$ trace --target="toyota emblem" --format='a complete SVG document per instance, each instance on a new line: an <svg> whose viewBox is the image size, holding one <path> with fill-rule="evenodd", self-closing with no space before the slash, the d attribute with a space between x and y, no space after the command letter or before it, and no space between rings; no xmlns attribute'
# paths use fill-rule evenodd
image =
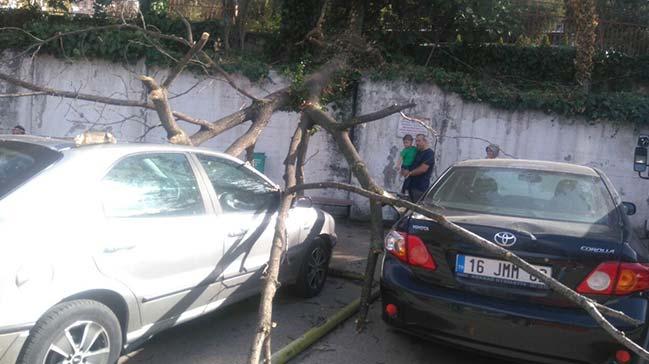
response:
<svg viewBox="0 0 649 364"><path fill-rule="evenodd" d="M510 247L514 245L515 244L517 240L516 236L512 233L508 232L499 232L495 234L494 239L495 243L496 243L501 246L506 247Z"/></svg>

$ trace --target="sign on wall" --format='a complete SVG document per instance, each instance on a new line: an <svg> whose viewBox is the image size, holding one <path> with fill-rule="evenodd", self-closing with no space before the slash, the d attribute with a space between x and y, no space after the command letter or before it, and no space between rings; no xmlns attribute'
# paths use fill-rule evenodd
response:
<svg viewBox="0 0 649 364"><path fill-rule="evenodd" d="M404 119L400 119L398 125L397 136L402 137L408 134L413 135L413 139L417 134L421 134L428 135L428 130L423 126L417 122L411 121Z"/></svg>

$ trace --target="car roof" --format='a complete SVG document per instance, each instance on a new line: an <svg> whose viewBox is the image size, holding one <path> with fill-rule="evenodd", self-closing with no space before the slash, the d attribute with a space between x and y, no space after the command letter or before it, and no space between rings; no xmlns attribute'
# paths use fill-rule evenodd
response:
<svg viewBox="0 0 649 364"><path fill-rule="evenodd" d="M14 135L8 134L4 135L0 134L0 141L14 141L27 143L39 145L54 150L59 151L70 148L75 146L74 140L72 138L68 139L64 138L57 138L37 136L27 135Z"/></svg>
<svg viewBox="0 0 649 364"><path fill-rule="evenodd" d="M118 143L114 144L106 143L92 144L77 146L72 138L60 138L24 135L0 135L0 141L14 141L40 145L58 151L62 151L72 149L76 152L82 152L86 150L101 149L116 149L125 153L149 151L185 151L204 152L212 154L217 154L232 158L231 156L221 153L216 152L210 149L190 146L169 144L145 143Z"/></svg>
<svg viewBox="0 0 649 364"><path fill-rule="evenodd" d="M461 167L476 167L499 168L506 168L527 169L545 171L567 173L598 177L599 175L596 170L590 167L567 163L536 160L514 159L484 159L468 160L456 163L454 166Z"/></svg>

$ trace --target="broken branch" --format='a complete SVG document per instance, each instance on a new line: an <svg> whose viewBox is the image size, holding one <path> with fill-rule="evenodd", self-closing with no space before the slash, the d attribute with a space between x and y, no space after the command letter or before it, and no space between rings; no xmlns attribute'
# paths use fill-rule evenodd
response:
<svg viewBox="0 0 649 364"><path fill-rule="evenodd" d="M151 77L145 76L141 76L140 79L150 90L149 97L153 103L162 125L167 133L167 138L171 143L175 144L192 145L191 141L183 130L177 124L169 103L166 89L159 86L157 82Z"/></svg>
<svg viewBox="0 0 649 364"><path fill-rule="evenodd" d="M341 123L336 127L339 129L348 129L358 125L378 120L399 112L403 110L411 108L417 105L414 103L410 103L406 104L394 104L384 109L371 113L359 116L354 118L349 122Z"/></svg>
<svg viewBox="0 0 649 364"><path fill-rule="evenodd" d="M209 33L203 32L200 39L196 44L195 43L192 47L170 72L166 80L162 83L162 88L168 89L177 76L181 73L193 56L198 52L202 50L206 43L209 38Z"/></svg>

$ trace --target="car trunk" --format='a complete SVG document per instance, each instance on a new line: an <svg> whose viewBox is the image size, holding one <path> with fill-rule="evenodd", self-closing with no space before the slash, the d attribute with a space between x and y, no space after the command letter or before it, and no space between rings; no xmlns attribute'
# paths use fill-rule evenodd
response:
<svg viewBox="0 0 649 364"><path fill-rule="evenodd" d="M512 233L516 240L512 246L505 247L531 264L550 270L553 277L572 289L576 289L601 262L619 260L620 244L622 233L621 228L601 225L511 217L488 214L478 214L444 209L444 214L449 220L493 243L497 233ZM561 306L571 305L565 299L552 292L539 282L533 282L525 272L499 260L479 247L450 232L434 222L420 215L414 214L408 220L408 233L420 237L437 264L437 269L432 272L424 269L412 268L418 278L436 285L500 298ZM599 301L606 301L606 296L595 297ZM510 239L504 243L512 243L511 235L506 235Z"/></svg>

